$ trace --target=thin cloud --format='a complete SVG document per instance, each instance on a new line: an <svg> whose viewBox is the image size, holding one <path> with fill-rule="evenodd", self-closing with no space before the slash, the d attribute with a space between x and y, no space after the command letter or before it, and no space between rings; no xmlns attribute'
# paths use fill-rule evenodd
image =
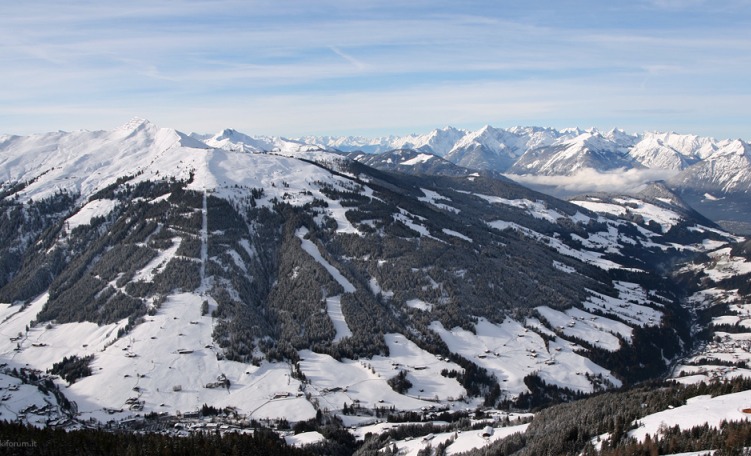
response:
<svg viewBox="0 0 751 456"><path fill-rule="evenodd" d="M345 53L338 48L333 46L329 46L330 50L352 65L356 70L361 71L367 68L369 66L364 63L348 54Z"/></svg>
<svg viewBox="0 0 751 456"><path fill-rule="evenodd" d="M168 126L183 128L176 113L184 113L186 105L227 108L237 103L265 107L264 118L281 119L288 135L298 131L330 133L313 112L324 109L337 129L390 128L417 130L418 125L442 126L460 120L467 124L506 123L629 126L660 129L667 125L701 125L723 137L722 130L742 123L731 118L750 93L749 85L739 77L751 71L751 41L738 25L740 14L718 15L696 26L683 26L666 13L644 12L642 7L617 7L592 3L581 8L556 9L556 5L494 6L445 2L329 2L254 2L252 8L239 1L110 2L15 2L0 16L0 58L5 64L0 77L2 113L12 120L5 128L37 129L40 118L14 118L9 114L30 107L78 105L140 108L141 116L158 111ZM250 125L260 122L249 108L237 114ZM676 120L658 116L660 111L681 113ZM652 113L640 123L630 112ZM724 117L716 113L715 104L728 112ZM411 115L394 115L395 107ZM302 115L281 112L291 107ZM405 100L427 106L406 106ZM357 107L357 113L340 112ZM48 129L61 128L54 121Z"/></svg>
<svg viewBox="0 0 751 456"><path fill-rule="evenodd" d="M636 191L649 182L664 180L676 174L676 171L645 169L632 169L628 170L618 169L607 172L601 172L591 169L585 169L569 176L544 176L522 175L506 175L511 179L525 185L536 187L555 187L561 196L586 193L609 192L622 192L626 193Z"/></svg>

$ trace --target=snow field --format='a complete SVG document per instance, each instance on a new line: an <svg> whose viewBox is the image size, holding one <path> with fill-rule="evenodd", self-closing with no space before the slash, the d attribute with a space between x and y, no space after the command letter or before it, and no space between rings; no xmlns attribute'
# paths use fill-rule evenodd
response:
<svg viewBox="0 0 751 456"><path fill-rule="evenodd" d="M163 270L166 266L175 256L182 242L182 237L174 237L172 240L172 245L168 248L164 250L159 250L157 256L153 259L143 268L134 275L132 280L135 282L152 282L155 276Z"/></svg>
<svg viewBox="0 0 751 456"><path fill-rule="evenodd" d="M631 341L632 330L629 326L603 317L597 316L576 308L571 308L563 312L544 306L535 308L545 320L552 326L559 329L565 335L577 338L609 351L616 351L620 349L620 341L616 335L620 335L627 341Z"/></svg>
<svg viewBox="0 0 751 456"><path fill-rule="evenodd" d="M49 408L53 410L51 417L61 418L62 417L57 411L57 407L53 406L55 400L52 395L46 396L42 395L36 386L23 384L21 380L12 376L0 373L0 420L9 421L18 421L38 427L46 427L48 418L47 413L35 413L31 410L45 409Z"/></svg>
<svg viewBox="0 0 751 456"><path fill-rule="evenodd" d="M300 352L300 368L310 383L306 387L306 393L312 394L312 400L317 400L321 408L325 407L333 411L340 411L346 402L351 407L356 400L364 408L383 407L394 407L398 410L418 410L424 407L439 406L434 400L446 401L450 399L457 399L466 393L456 380L440 376L441 369L451 369L462 370L459 366L449 362L439 360L434 356L420 349L400 334L387 334L386 339L390 349L395 351L388 358L377 356L370 359L338 361L328 355L321 354L306 350ZM399 394L388 385L387 380L397 375L401 369L407 371L407 378L414 384L406 394Z"/></svg>
<svg viewBox="0 0 751 456"><path fill-rule="evenodd" d="M383 290L375 277L371 277L368 283L368 285L372 293L375 295L381 294L385 298L389 299L393 297L394 292L389 290Z"/></svg>
<svg viewBox="0 0 751 456"><path fill-rule="evenodd" d="M751 263L740 257L734 257L730 255L731 251L731 247L727 247L710 252L709 255L715 262L715 266L704 270L708 277L714 282L718 282L724 279L739 275L751 273Z"/></svg>
<svg viewBox="0 0 751 456"><path fill-rule="evenodd" d="M659 326L662 320L663 313L645 304L651 304L657 306L662 306L648 299L646 292L640 285L632 283L616 281L614 284L619 293L618 298L600 294L590 290L588 290L591 294L583 304L585 309L601 311L606 314L611 314L633 325L646 326Z"/></svg>
<svg viewBox="0 0 751 456"><path fill-rule="evenodd" d="M421 190L425 196L423 197L418 197L418 201L426 202L440 209L446 210L452 212L457 213L461 212L459 211L460 210L439 201L445 201L452 202L449 198L445 197L434 191L423 188L419 190Z"/></svg>
<svg viewBox="0 0 751 456"><path fill-rule="evenodd" d="M418 220L422 218L412 214L405 210L400 208L400 214L393 214L394 219L403 223L409 228L418 233L422 236L430 238L440 242L444 242L439 239L431 235L427 227L415 221L416 218Z"/></svg>
<svg viewBox="0 0 751 456"><path fill-rule="evenodd" d="M442 231L444 233L451 236L457 237L464 240L468 242L472 242L474 241L470 238L460 233L453 230L443 228Z"/></svg>
<svg viewBox="0 0 751 456"><path fill-rule="evenodd" d="M673 370L672 377L682 383L691 383L744 376L751 377L751 369L738 367L740 363L751 363L751 306L742 299L737 290L726 290L719 288L706 288L695 293L688 298L688 304L700 310L719 305L727 305L728 312L724 315L715 316L710 324L714 327L714 338L694 352L692 356L687 358ZM709 254L716 260L713 266L701 269L710 279L715 281L745 273L745 269L749 264L741 258L731 258L729 248L723 248ZM719 325L737 326L738 329L729 333L721 331ZM689 265L686 269L695 269L694 265ZM721 364L732 364L727 366Z"/></svg>
<svg viewBox="0 0 751 456"><path fill-rule="evenodd" d="M434 156L430 154L425 154L421 153L411 159L404 161L399 164L407 166L412 166L427 162L434 158Z"/></svg>
<svg viewBox="0 0 751 456"><path fill-rule="evenodd" d="M296 236L300 239L303 250L326 269L331 275L344 289L348 293L353 293L357 290L352 283L347 280L337 269L326 260L322 256L316 245L311 241L304 237L309 233L306 227L300 227L296 232Z"/></svg>
<svg viewBox="0 0 751 456"><path fill-rule="evenodd" d="M516 321L509 319L498 325L481 318L475 326L476 334L460 328L447 330L438 322L432 322L431 327L444 341L452 352L458 353L496 376L506 397L514 397L528 390L524 382L524 377L531 374L536 374L546 382L584 392L593 392L593 384L586 378L586 374L600 375L617 386L621 383L609 372L575 352L580 346L558 339L546 345L545 340L538 334Z"/></svg>
<svg viewBox="0 0 751 456"><path fill-rule="evenodd" d="M661 226L662 232L667 232L682 219L680 215L673 211L633 198L618 198L613 200L620 204L607 203L592 201L572 200L573 203L585 208L594 212L611 214L620 217L625 215L629 212L642 216L647 224L653 221Z"/></svg>
<svg viewBox="0 0 751 456"><path fill-rule="evenodd" d="M105 348L116 339L117 330L128 322L126 321L100 326L89 322L52 325L41 324L35 326L31 324L47 302L49 296L45 293L30 302L26 308L21 310L20 306L4 307L8 314L0 332L0 357L12 367L22 367L28 365L36 369L46 370L65 356L76 353L82 356L97 353ZM20 339L14 340L20 335Z"/></svg>
<svg viewBox="0 0 751 456"><path fill-rule="evenodd" d="M623 243L635 244L632 239L620 235L617 228L611 224L609 224L606 231L602 231L595 233L589 233L586 239L574 233L570 235L571 239L580 242L583 247L591 249L603 249L608 253L613 253L618 254Z"/></svg>
<svg viewBox="0 0 751 456"><path fill-rule="evenodd" d="M689 399L685 405L662 411L637 420L638 428L629 432L629 436L633 437L640 441L644 440L647 434L654 436L659 433L661 426L678 426L682 429L686 429L706 423L712 427L717 428L723 420L731 421L748 420L750 415L741 410L751 407L751 390L743 392L714 397L706 396L699 396Z"/></svg>
<svg viewBox="0 0 751 456"><path fill-rule="evenodd" d="M333 324L336 334L333 341L336 342L353 335L347 324L341 308L341 295L331 296L326 298L326 307L327 313Z"/></svg>
<svg viewBox="0 0 751 456"><path fill-rule="evenodd" d="M418 437L408 440L402 440L394 442L398 449L400 455L411 456L415 456L429 445L434 448L439 445L453 438L453 443L446 448L446 455L452 455L462 453L477 448L481 448L516 433L524 433L530 424L519 425L503 427L494 427L492 435L487 436L483 436L483 430L471 430L456 432L437 433L430 436Z"/></svg>
<svg viewBox="0 0 751 456"><path fill-rule="evenodd" d="M560 262L554 260L552 264L554 268L555 268L560 271L571 274L572 273L576 273L576 269L573 268Z"/></svg>
<svg viewBox="0 0 751 456"><path fill-rule="evenodd" d="M433 307L433 304L427 302L420 299L411 299L406 301L406 305L411 308L413 308L424 311L431 311Z"/></svg>
<svg viewBox="0 0 751 456"><path fill-rule="evenodd" d="M296 397L301 384L290 377L289 365L265 363L258 367L220 359L219 350L213 346L212 336L213 324L211 317L201 315L201 295L185 294L169 296L155 316L145 318L146 322L134 328L129 335L118 340L97 356L92 366L95 375L81 379L69 388L70 395L79 403L79 410L106 421L106 415L102 415L100 407L129 410L125 402L129 398L136 398L144 403L143 412L155 411L173 413L198 410L205 402L219 407L232 406L253 418L284 417L292 421L309 418L316 413L306 399ZM217 381L221 374L230 380L230 387L206 388L207 384Z"/></svg>
<svg viewBox="0 0 751 456"><path fill-rule="evenodd" d="M88 202L73 215L64 221L64 226L68 232L79 226L85 225L89 225L94 217L104 217L110 213L115 207L118 201L106 199L101 199Z"/></svg>
<svg viewBox="0 0 751 456"><path fill-rule="evenodd" d="M602 253L583 250L577 250L570 247L554 237L547 236L512 222L501 220L486 222L491 227L500 230L509 229L513 229L520 232L526 236L547 245L561 254L572 257L601 268L605 270L622 268L622 266L612 261L608 260L602 258Z"/></svg>
<svg viewBox="0 0 751 456"><path fill-rule="evenodd" d="M320 442L325 441L325 437L317 431L311 431L297 434L289 435L284 436L285 443L291 446L300 447Z"/></svg>
<svg viewBox="0 0 751 456"><path fill-rule="evenodd" d="M125 418L136 414L153 412L174 414L198 410L205 403L220 407L237 407L239 412L253 418L286 418L291 421L305 420L315 416L315 408L303 397L298 397L300 382L291 378L289 365L285 363L263 363L260 367L218 359L219 350L213 346L212 336L213 324L211 317L201 315L202 296L187 293L169 296L155 315L145 317L146 321L132 330L126 337L116 340L117 329L128 321L99 327L92 323L74 323L33 327L21 343L22 351L14 351L16 344L7 337L0 339L0 355L9 362L9 367L29 365L44 371L65 356L94 354L93 375L81 379L69 387L63 380L58 381L67 397L77 403L83 419L92 417L104 422L116 418ZM41 296L23 311L11 315L3 330L24 333L26 324L34 319L46 301L46 296ZM223 374L230 382L230 388L205 388ZM126 401L132 398L143 402L143 410L130 410Z"/></svg>
<svg viewBox="0 0 751 456"><path fill-rule="evenodd" d="M495 196L473 193L471 194L494 204L503 204L525 210L530 215L535 218L545 220L551 223L556 223L559 218L568 218L567 216L553 209L548 208L546 204L542 201L533 201L525 199L518 199L512 200Z"/></svg>

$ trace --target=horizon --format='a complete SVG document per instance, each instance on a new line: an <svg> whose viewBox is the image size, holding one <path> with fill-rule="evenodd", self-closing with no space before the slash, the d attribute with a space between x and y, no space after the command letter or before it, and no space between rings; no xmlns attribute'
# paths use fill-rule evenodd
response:
<svg viewBox="0 0 751 456"><path fill-rule="evenodd" d="M180 0L166 4L139 1L127 3L75 1L64 4L46 1L10 4L0 19L1 57L5 64L0 95L0 128L3 133L23 135L61 130L107 130L136 115L181 131L211 132L230 127L247 134L294 137L313 136L398 136L450 126L473 131L487 124L507 128L519 125L607 130L678 132L721 139L751 139L748 106L751 102L751 89L745 77L751 69L749 26L751 6L748 0L643 0L618 6L587 0L565 5L549 2L526 5L473 1L458 5L448 2L317 1L257 2Z"/></svg>
<svg viewBox="0 0 751 456"><path fill-rule="evenodd" d="M467 133L472 133L487 127L499 130L509 131L513 129L537 128L562 132L570 130L578 130L582 132L591 132L606 133L612 131L620 131L628 135L637 136L642 136L648 133L659 134L691 135L718 141L730 141L739 140L750 144L749 139L743 138L719 137L701 135L693 132L683 132L651 129L638 131L627 130L619 127L613 127L605 129L592 126L588 127L576 126L571 126L560 128L542 125L525 125L497 126L486 123L477 128L466 128L449 125L431 128L420 132L416 131L402 134L387 133L379 135L358 135L344 134L340 135L322 134L315 134L298 136L281 134L273 135L262 132L249 132L230 126L213 131L195 131L182 129L167 125L162 125L144 117L134 116L128 121L102 129L90 129L82 128L67 130L60 129L47 131L41 131L24 134L18 134L0 131L0 135L19 136L30 136L54 133L64 133L110 131L122 128L135 121L145 121L159 128L171 129L189 136L194 135L207 139L228 130L253 138L272 137L294 141L309 138L325 138L338 139L350 137L354 139L361 139L370 140L392 138L419 137L435 131L447 129L453 129Z"/></svg>

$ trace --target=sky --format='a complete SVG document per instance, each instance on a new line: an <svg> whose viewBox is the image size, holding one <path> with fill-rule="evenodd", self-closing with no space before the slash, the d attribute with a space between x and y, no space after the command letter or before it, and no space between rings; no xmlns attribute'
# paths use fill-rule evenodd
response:
<svg viewBox="0 0 751 456"><path fill-rule="evenodd" d="M447 126L475 129L487 124L501 128L517 126L622 128L629 132L670 131L716 137L751 139L751 0L516 1L372 0L303 1L167 0L33 1L4 2L0 9L0 134L26 134L55 131L112 129L137 116L185 132L213 133L229 127L251 135L333 135L381 136L420 133Z"/></svg>

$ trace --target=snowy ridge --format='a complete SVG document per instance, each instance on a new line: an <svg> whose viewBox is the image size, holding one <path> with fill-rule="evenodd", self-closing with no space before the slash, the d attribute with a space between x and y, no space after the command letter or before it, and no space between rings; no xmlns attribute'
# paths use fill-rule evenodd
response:
<svg viewBox="0 0 751 456"><path fill-rule="evenodd" d="M187 135L138 119L109 132L82 132L3 138L0 161L5 218L23 229L2 231L29 260L18 266L10 265L14 251L4 250L0 314L0 380L19 386L3 394L6 415L23 422L40 423L37 415L23 412L56 405L56 419L126 422L164 413L172 417L193 413L205 404L227 409L239 421L284 419L295 423L337 417L356 435L383 417L436 419L436 415L536 400L568 399L652 378L676 365L674 376L684 383L748 373L740 363L750 361L751 319L742 281L751 271L745 239L724 232L697 214L664 184L630 195L586 195L568 203L527 189L493 173L392 173L374 169L329 148L326 142L251 137L230 129L213 136ZM502 130L488 126L470 135L451 128L400 144L419 149L389 155L403 167L423 170L456 151L487 159L539 158L539 166L574 163L585 166L607 163L610 149L626 164L641 138L615 129L608 132L522 128ZM703 160L748 157L746 145L653 135L651 140L683 160L684 171ZM395 440L396 447L415 453L432 442L454 440L452 452L487 443L513 429L490 423L491 435L440 433L422 441ZM690 348L690 316L717 304L728 305L728 313L713 315L710 327L719 336L682 361ZM53 382L77 407L72 412L12 374L13 369L27 369ZM46 371L70 356L87 359L92 372L69 382ZM294 446L321 440L322 433L287 438ZM686 284L691 298L684 302L675 285ZM722 363L717 367L704 363L709 355ZM640 363L618 363L624 354Z"/></svg>

